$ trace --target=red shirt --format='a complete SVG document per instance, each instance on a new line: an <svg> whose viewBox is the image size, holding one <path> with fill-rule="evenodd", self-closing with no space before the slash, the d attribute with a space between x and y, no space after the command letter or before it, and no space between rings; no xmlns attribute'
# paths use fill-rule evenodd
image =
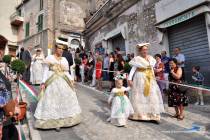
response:
<svg viewBox="0 0 210 140"><path fill-rule="evenodd" d="M97 62L96 65L96 79L100 79L102 75L102 62Z"/></svg>

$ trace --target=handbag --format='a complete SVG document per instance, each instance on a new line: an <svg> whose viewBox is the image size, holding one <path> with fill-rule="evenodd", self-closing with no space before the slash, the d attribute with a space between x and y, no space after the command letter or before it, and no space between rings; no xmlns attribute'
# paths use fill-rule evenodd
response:
<svg viewBox="0 0 210 140"><path fill-rule="evenodd" d="M14 100L10 100L3 108L4 112L5 110L5 115L8 116L10 116L10 111L13 115L15 112L16 101Z"/></svg>

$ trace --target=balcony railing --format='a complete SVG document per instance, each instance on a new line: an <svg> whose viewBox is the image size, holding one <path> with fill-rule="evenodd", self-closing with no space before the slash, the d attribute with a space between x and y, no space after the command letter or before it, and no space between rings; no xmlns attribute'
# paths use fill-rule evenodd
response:
<svg viewBox="0 0 210 140"><path fill-rule="evenodd" d="M15 26L19 26L23 24L23 17L22 17L17 13L19 12L17 12L13 13L10 17L10 21L11 25Z"/></svg>
<svg viewBox="0 0 210 140"><path fill-rule="evenodd" d="M110 9L112 5L114 0L108 0L104 3L105 4L101 6L92 16L87 19L86 18L86 23L87 25L91 25L92 23L93 22L102 16L103 16L106 11L108 11L108 9Z"/></svg>

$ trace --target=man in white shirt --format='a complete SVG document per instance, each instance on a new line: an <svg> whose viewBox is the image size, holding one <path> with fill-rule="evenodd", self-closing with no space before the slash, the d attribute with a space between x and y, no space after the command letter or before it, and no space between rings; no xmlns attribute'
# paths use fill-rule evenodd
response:
<svg viewBox="0 0 210 140"><path fill-rule="evenodd" d="M183 72L181 73L183 73L182 78L182 80L185 80L185 68L184 70L185 66L185 58L184 54L181 53L181 49L177 47L177 48L174 49L174 54L176 54L172 57L176 59L177 59L178 63L178 66L181 67Z"/></svg>
<svg viewBox="0 0 210 140"><path fill-rule="evenodd" d="M105 57L103 63L103 68L105 71L103 73L103 80L107 81L108 79L109 81L109 72L108 74L109 66L109 55L107 54L105 54Z"/></svg>

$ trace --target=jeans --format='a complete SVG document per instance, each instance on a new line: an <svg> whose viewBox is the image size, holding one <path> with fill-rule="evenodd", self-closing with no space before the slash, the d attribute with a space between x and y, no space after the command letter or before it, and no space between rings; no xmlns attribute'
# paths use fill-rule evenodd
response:
<svg viewBox="0 0 210 140"><path fill-rule="evenodd" d="M108 70L107 72L108 68L104 68L105 71L103 71L103 79L104 81L108 81L109 79L109 74Z"/></svg>

